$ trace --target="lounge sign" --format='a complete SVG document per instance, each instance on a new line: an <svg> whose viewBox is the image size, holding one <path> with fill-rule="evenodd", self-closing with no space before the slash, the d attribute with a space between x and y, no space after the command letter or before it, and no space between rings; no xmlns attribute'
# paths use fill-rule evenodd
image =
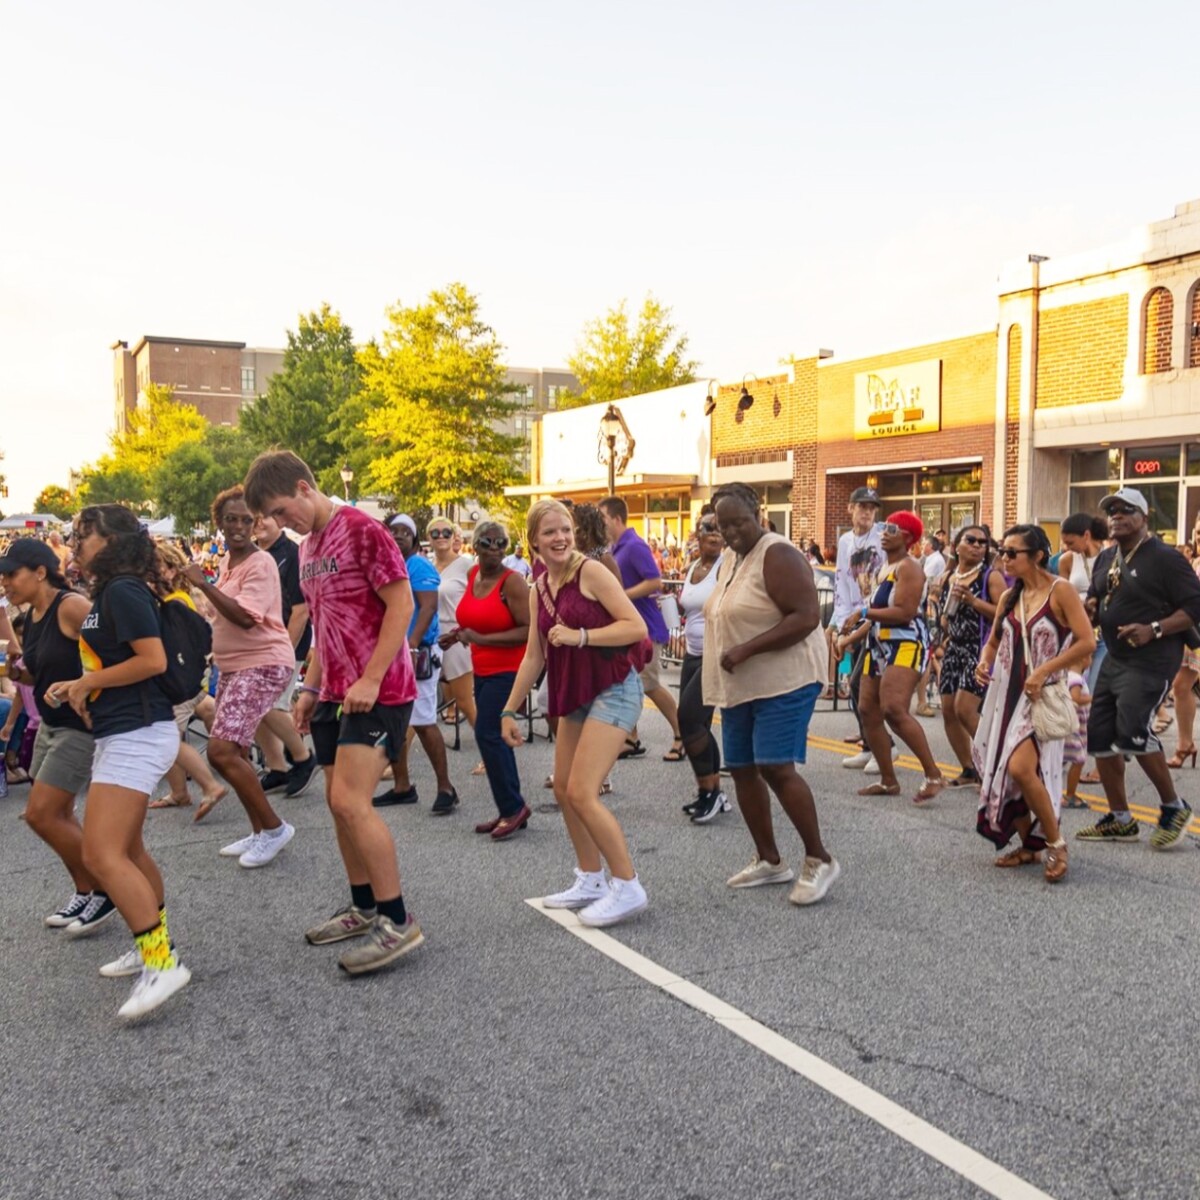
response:
<svg viewBox="0 0 1200 1200"><path fill-rule="evenodd" d="M855 375L855 411L854 434L856 441L935 431L940 429L941 360L930 360Z"/></svg>

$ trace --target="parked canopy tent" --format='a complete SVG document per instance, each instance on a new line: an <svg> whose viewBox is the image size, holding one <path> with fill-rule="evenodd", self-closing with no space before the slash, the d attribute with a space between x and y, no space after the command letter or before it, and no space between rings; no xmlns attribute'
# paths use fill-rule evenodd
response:
<svg viewBox="0 0 1200 1200"><path fill-rule="evenodd" d="M40 529L56 527L62 523L58 518L51 514L41 513L25 513L23 514L14 514L0 521L0 530L12 530L29 528L31 524Z"/></svg>
<svg viewBox="0 0 1200 1200"><path fill-rule="evenodd" d="M147 527L148 531L152 536L161 537L175 537L175 522L173 517L169 517L150 523Z"/></svg>

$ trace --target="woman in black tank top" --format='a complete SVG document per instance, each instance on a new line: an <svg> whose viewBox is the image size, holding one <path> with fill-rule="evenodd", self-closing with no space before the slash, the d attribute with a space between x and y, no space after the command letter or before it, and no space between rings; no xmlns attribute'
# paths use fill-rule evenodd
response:
<svg viewBox="0 0 1200 1200"><path fill-rule="evenodd" d="M59 855L74 882L74 893L60 909L44 919L47 926L68 928L74 934L91 931L91 919L98 917L104 905L91 903L97 884L82 863L82 829L75 813L75 793L88 783L76 764L90 762L91 735L82 720L66 703L55 707L45 699L51 685L79 678L80 666L78 641L81 624L92 606L86 598L69 590L56 554L49 546L30 537L16 540L0 561L0 577L12 602L30 605L24 628L21 681L33 686L41 722L33 758L34 779L26 811L26 823ZM113 910L109 906L101 921Z"/></svg>

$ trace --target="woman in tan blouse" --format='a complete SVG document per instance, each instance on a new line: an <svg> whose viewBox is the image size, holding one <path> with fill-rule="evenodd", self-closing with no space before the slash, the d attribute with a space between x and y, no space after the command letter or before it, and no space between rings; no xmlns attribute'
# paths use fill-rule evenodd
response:
<svg viewBox="0 0 1200 1200"><path fill-rule="evenodd" d="M734 782L739 807L754 840L756 855L751 864L728 880L728 887L743 888L792 881L795 872L783 862L775 843L769 793L773 791L804 842L804 862L788 899L801 906L820 901L841 870L822 844L812 791L794 766L805 761L808 724L826 677L826 647L820 624L818 599L810 565L790 541L762 527L757 492L741 483L719 487L714 496L716 519L727 549L705 609L703 684L704 702L721 708L723 752Z"/></svg>

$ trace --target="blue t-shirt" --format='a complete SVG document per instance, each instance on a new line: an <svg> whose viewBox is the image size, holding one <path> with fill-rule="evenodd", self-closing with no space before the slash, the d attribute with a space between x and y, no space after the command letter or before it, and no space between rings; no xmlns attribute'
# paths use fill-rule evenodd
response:
<svg viewBox="0 0 1200 1200"><path fill-rule="evenodd" d="M440 576L435 566L420 553L415 553L405 561L414 598L418 593L433 592L436 596L440 585ZM432 645L439 638L439 620L435 606L433 618L420 644L424 646ZM409 637L416 624L419 613L418 607L414 607L413 617L409 629Z"/></svg>
<svg viewBox="0 0 1200 1200"><path fill-rule="evenodd" d="M613 555L621 575L623 586L628 589L648 580L661 580L661 572L647 544L631 528L627 528L613 548ZM645 621L649 636L654 643L662 645L668 643L669 635L654 595L646 595L633 600L633 604Z"/></svg>

